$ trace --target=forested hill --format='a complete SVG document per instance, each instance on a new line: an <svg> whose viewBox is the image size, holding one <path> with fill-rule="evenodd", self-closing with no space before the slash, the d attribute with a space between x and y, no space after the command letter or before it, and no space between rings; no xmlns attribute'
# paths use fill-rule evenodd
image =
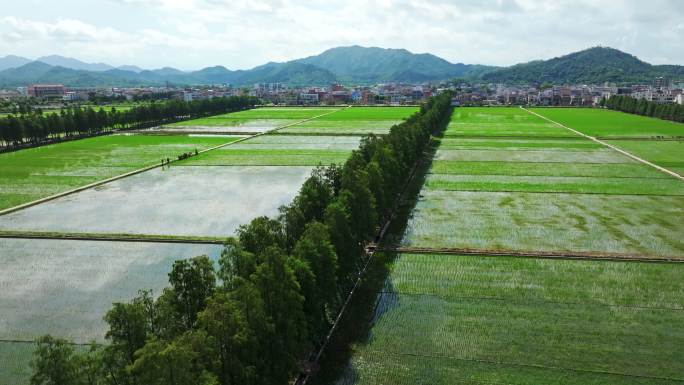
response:
<svg viewBox="0 0 684 385"><path fill-rule="evenodd" d="M604 47L595 47L548 60L541 60L520 64L490 72L483 75L483 80L495 83L542 83L546 82L554 84L600 84L605 82L624 83L650 83L654 77L663 76L675 78L684 78L684 66L674 65L652 65L640 60L634 56L612 48Z"/></svg>
<svg viewBox="0 0 684 385"><path fill-rule="evenodd" d="M349 46L329 49L318 55L293 61L308 64L329 70L337 76L340 81L356 83L374 83L390 81L420 82L434 80L440 80L458 77L473 77L496 68L494 67L459 63L455 64L429 53L415 54L403 49L386 49L374 47Z"/></svg>

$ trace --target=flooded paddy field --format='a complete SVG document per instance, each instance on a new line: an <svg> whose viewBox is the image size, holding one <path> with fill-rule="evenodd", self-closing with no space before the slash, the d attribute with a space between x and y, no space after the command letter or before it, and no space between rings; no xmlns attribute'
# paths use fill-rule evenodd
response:
<svg viewBox="0 0 684 385"><path fill-rule="evenodd" d="M0 229L63 232L116 233L175 235L220 236L231 236L237 227L255 217L263 215L275 215L279 206L289 203L310 173L311 167L179 167L173 166L162 169L155 169L12 213L0 216Z"/></svg>
<svg viewBox="0 0 684 385"><path fill-rule="evenodd" d="M186 131L221 132L245 132L254 133L267 131L303 120L310 119L320 115L340 110L337 107L326 108L276 107L263 107L248 110L190 120L175 123L163 126L160 130L171 131L175 129Z"/></svg>
<svg viewBox="0 0 684 385"><path fill-rule="evenodd" d="M28 365L34 345L26 342L7 342L12 341L29 341L48 333L56 337L67 338L77 343L86 343L92 340L103 342L106 325L102 318L114 302L129 301L141 289L152 289L155 295L159 295L168 282L167 274L175 260L205 255L216 261L222 248L218 245L202 245L53 240L0 239L3 267L0 271L0 364L0 384L28 383L29 369ZM2 382L6 379L16 379L16 382Z"/></svg>
<svg viewBox="0 0 684 385"><path fill-rule="evenodd" d="M346 160L354 149L358 148L360 137L356 136L311 136L289 135L263 135L229 146L224 147L189 159L179 164L185 166L307 166L328 165L334 163L340 164Z"/></svg>
<svg viewBox="0 0 684 385"><path fill-rule="evenodd" d="M130 135L109 135L49 145L7 153L0 154L0 209L12 207L61 192L148 166L161 163L161 159L174 158L181 153L201 150L237 140L239 137L170 135L166 136Z"/></svg>

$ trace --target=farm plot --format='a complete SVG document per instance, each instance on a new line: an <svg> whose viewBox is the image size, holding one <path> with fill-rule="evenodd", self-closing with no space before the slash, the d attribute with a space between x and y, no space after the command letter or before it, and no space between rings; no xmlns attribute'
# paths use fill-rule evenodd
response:
<svg viewBox="0 0 684 385"><path fill-rule="evenodd" d="M535 108L531 110L543 116L588 135L595 137L608 139L633 138L648 138L656 136L669 137L684 137L684 124L665 120L635 115L622 112L601 109L555 108Z"/></svg>
<svg viewBox="0 0 684 385"><path fill-rule="evenodd" d="M156 169L53 200L42 204L0 216L0 229L9 230L64 232L111 233L208 236L230 236L239 225L259 215L275 215L279 206L290 202L310 172L311 167L172 167Z"/></svg>
<svg viewBox="0 0 684 385"><path fill-rule="evenodd" d="M671 195L684 197L684 184L673 178L631 178L598 176L594 177L574 176L531 176L523 175L519 176L505 175L468 175L434 174L429 176L425 185L426 189L452 191L489 191L571 193L637 195Z"/></svg>
<svg viewBox="0 0 684 385"><path fill-rule="evenodd" d="M570 384L603 383L675 383L682 380L684 366L679 358L684 352L684 336L681 325L684 320L683 284L684 266L590 261L556 261L491 257L403 254L395 262L386 287L380 297L369 342L358 346L344 383L368 384L403 383L449 384L462 382L515 384L560 382Z"/></svg>
<svg viewBox="0 0 684 385"><path fill-rule="evenodd" d="M102 317L115 301L129 301L141 289L152 289L157 296L167 284L167 274L175 260L204 254L216 261L222 248L217 245L195 245L85 241L0 239L0 247L2 251L3 267L0 271L0 341L0 376L0 384L16 384L27 383L30 372L29 363L34 344L8 341L32 341L39 336L49 333L55 336L71 339L78 343L86 343L92 340L103 342L106 327Z"/></svg>
<svg viewBox="0 0 684 385"><path fill-rule="evenodd" d="M465 248L499 251L581 252L603 254L619 253L640 256L684 258L684 230L680 219L684 216L684 196L648 196L624 195L543 193L433 190L424 188L414 216L410 221L404 244L418 247Z"/></svg>
<svg viewBox="0 0 684 385"><path fill-rule="evenodd" d="M461 138L447 137L440 140L439 146L440 150L489 150L493 151L508 150L537 150L570 151L586 151L603 148L600 144L591 141L583 140L553 139L535 138L536 139L492 138Z"/></svg>
<svg viewBox="0 0 684 385"><path fill-rule="evenodd" d="M682 175L684 171L684 161L681 154L684 153L684 124L663 120L608 110L586 109L566 109L551 108L547 109L534 109L535 112L550 119L588 135L604 139L611 144L644 159Z"/></svg>
<svg viewBox="0 0 684 385"><path fill-rule="evenodd" d="M438 150L435 159L438 161L444 160L461 161L493 161L516 162L535 162L558 163L634 163L637 162L611 149L604 148L590 150L564 151L540 149L541 150L508 150L504 149L498 150Z"/></svg>
<svg viewBox="0 0 684 385"><path fill-rule="evenodd" d="M172 131L176 129L186 131L252 133L267 131L303 120L310 119L314 117L339 110L339 108L304 108L284 107L278 108L265 107L202 118L179 122L164 126L164 130Z"/></svg>
<svg viewBox="0 0 684 385"><path fill-rule="evenodd" d="M518 108L491 108L460 108L455 111L450 124L445 133L445 137L490 137L545 138L570 138L577 139L576 135L551 123L538 118Z"/></svg>
<svg viewBox="0 0 684 385"><path fill-rule="evenodd" d="M356 345L348 368L337 384L451 384L455 383L666 384L683 383L684 325L684 264L496 257L486 253L541 252L558 255L581 253L586 255L684 259L684 182L592 142L533 115L514 109L462 109L456 111L441 145L405 233L402 246L443 250L446 254L400 254L392 265L384 288L379 294L369 339ZM479 250L480 256L455 255L457 249Z"/></svg>
<svg viewBox="0 0 684 385"><path fill-rule="evenodd" d="M174 158L180 153L203 149L234 141L237 137L182 136L110 135L61 143L7 153L0 155L0 209L4 209L128 172L147 166L160 163L162 158Z"/></svg>
<svg viewBox="0 0 684 385"><path fill-rule="evenodd" d="M349 135L359 135L371 133L376 134L387 134L392 126L400 123L419 110L415 107L354 107L341 110L333 114L328 115L279 130L278 132L284 134Z"/></svg>
<svg viewBox="0 0 684 385"><path fill-rule="evenodd" d="M611 163L607 164L595 163L567 163L519 162L491 161L442 161L433 161L431 172L435 174L478 175L500 175L523 176L552 176L593 177L671 179L670 177L651 167L640 163Z"/></svg>
<svg viewBox="0 0 684 385"><path fill-rule="evenodd" d="M310 136L288 135L263 135L239 143L202 154L184 161L179 165L188 166L306 166L328 165L334 163L343 163L349 156L352 150L357 149L361 137L351 136Z"/></svg>
<svg viewBox="0 0 684 385"><path fill-rule="evenodd" d="M684 140L678 141L660 141L654 140L650 141L634 140L609 140L608 143L646 160L672 171L676 172L680 175L684 175Z"/></svg>
<svg viewBox="0 0 684 385"><path fill-rule="evenodd" d="M507 250L522 251L567 252L574 251L599 254L622 253L644 256L684 257L684 226L676 219L684 215L684 183L647 165L641 164L614 150L578 136L572 139L524 138L443 138L422 193L424 197L418 204L405 239L407 244L424 247L469 248L497 251ZM463 123L458 120L461 115L466 122L493 122L510 120L516 125L525 120L533 127L544 120L522 110L529 117L519 116L519 110L493 108L456 111L450 127ZM668 155L659 155L666 160L676 160ZM483 116L483 110L492 114Z"/></svg>

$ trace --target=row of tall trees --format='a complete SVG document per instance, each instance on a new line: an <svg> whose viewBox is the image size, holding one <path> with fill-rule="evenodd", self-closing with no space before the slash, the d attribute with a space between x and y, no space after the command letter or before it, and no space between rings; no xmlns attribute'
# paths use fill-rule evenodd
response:
<svg viewBox="0 0 684 385"><path fill-rule="evenodd" d="M646 116L679 122L684 122L684 105L674 104L664 104L648 101L642 98L638 99L624 95L613 95L607 99L602 100L602 105L610 109Z"/></svg>
<svg viewBox="0 0 684 385"><path fill-rule="evenodd" d="M116 303L104 318L109 326L107 346L78 354L62 340L43 337L35 354L33 384L59 384L49 373L70 373L69 384L222 384L287 384L301 367L309 352L321 345L341 306L366 262L365 245L375 240L379 228L389 216L408 178L433 135L442 133L451 116L450 95L444 94L431 99L404 123L394 126L386 137L366 136L344 165L315 168L291 204L281 207L278 218L259 217L238 229L236 238L227 243L216 266L205 256L176 261L169 276L169 285L156 300L149 292L143 292L129 303ZM54 351L62 351L61 360L55 360ZM65 371L54 370L55 365L65 365Z"/></svg>
<svg viewBox="0 0 684 385"><path fill-rule="evenodd" d="M114 108L107 110L103 108L96 110L91 107L82 108L64 109L59 112L45 113L36 112L19 115L10 115L0 119L0 141L6 146L22 145L26 143L33 144L64 136L68 137L78 135L91 135L114 129L134 129L155 126L185 119L236 111L253 107L259 102L257 98L246 96L235 96L186 102L181 100L171 100L164 102L155 102L136 106L128 110L118 110Z"/></svg>

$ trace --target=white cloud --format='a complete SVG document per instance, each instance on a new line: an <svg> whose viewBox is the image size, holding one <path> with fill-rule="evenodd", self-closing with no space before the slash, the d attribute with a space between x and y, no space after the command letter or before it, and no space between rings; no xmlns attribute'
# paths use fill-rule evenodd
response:
<svg viewBox="0 0 684 385"><path fill-rule="evenodd" d="M415 52L430 52L454 62L506 65L539 58L549 58L600 44L612 46L634 54L645 60L660 63L684 63L684 44L682 40L684 9L678 0L651 0L647 4L639 0L615 0L609 6L589 0L559 0L555 1L521 0L350 0L342 1L310 0L99 0L112 13L103 15L99 8L82 0L64 0L71 8L52 2L45 5L48 16L36 17L29 6L12 7L12 15L0 19L0 52L22 54L33 57L53 53L76 56L82 59L120 64L128 63L154 67L169 65L184 68L195 68L219 64L232 68L247 68L272 60L281 61L314 54L335 46L355 44L408 49Z"/></svg>

